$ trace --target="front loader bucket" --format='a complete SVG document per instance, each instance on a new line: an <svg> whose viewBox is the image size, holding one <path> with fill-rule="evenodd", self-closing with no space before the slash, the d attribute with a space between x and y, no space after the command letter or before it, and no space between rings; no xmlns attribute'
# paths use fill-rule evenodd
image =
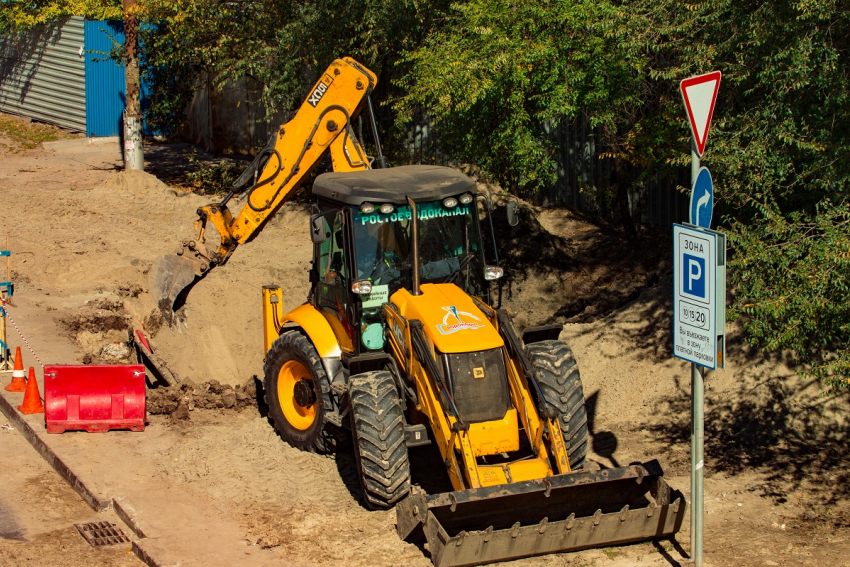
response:
<svg viewBox="0 0 850 567"><path fill-rule="evenodd" d="M647 463L597 471L581 471L525 482L432 495L418 491L397 505L397 532L403 539L416 542L426 541L435 567L470 566L543 554L572 551L670 537L680 530L686 507L684 496L664 481L660 465L654 460Z"/></svg>

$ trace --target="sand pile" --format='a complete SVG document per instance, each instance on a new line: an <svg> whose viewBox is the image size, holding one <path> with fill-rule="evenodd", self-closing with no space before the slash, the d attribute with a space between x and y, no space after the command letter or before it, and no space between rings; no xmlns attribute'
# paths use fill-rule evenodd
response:
<svg viewBox="0 0 850 567"><path fill-rule="evenodd" d="M175 193L150 175L136 173L132 178L120 173L111 185L117 188L138 189L142 195L149 196L146 205L151 218L146 235L150 257L141 263L137 281L145 291L137 296L125 299L124 304L134 323L145 329L157 354L168 362L169 368L180 379L202 384L215 382L232 386L251 383L254 375L261 376L263 354L260 291L263 285L282 285L284 293L284 309L291 309L304 301L308 291L307 272L311 251L308 228L309 213L306 208L287 203L253 242L240 247L226 264L215 269L192 289L186 302L187 322L174 328L161 325L149 290L148 274L154 262L163 255L174 251L182 239L191 236L198 206L208 203L209 198ZM238 211L243 206L241 201L230 202L231 210ZM214 230L209 238L216 238Z"/></svg>
<svg viewBox="0 0 850 567"><path fill-rule="evenodd" d="M87 363L113 363L121 361L119 350L135 359L131 349L116 349L116 342L129 346L132 329L144 329L156 352L179 378L207 385L213 380L232 386L252 383L252 376L261 374L263 355L260 292L262 285L279 284L284 290L284 308L290 309L305 301L308 287L306 272L311 251L306 207L286 204L254 242L239 248L227 265L218 268L194 288L188 299L188 326L175 329L163 327L149 290L148 275L157 259L176 250L183 239L192 236L197 207L210 203L210 198L173 190L153 176L139 171L121 172L112 175L105 183L86 188L73 183L69 186L10 189L4 202L13 202L15 207L4 207L3 220L14 226L15 278L19 290L50 296L51 309L68 334L77 340L84 355L77 361ZM231 207L238 211L242 202L231 202Z"/></svg>

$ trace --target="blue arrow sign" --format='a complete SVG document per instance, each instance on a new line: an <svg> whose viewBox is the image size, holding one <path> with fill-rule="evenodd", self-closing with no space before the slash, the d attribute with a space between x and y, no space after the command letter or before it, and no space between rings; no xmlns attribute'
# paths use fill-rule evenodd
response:
<svg viewBox="0 0 850 567"><path fill-rule="evenodd" d="M690 224L709 229L711 225L713 210L714 193L713 184L709 170L705 167L701 167L693 186L690 201Z"/></svg>

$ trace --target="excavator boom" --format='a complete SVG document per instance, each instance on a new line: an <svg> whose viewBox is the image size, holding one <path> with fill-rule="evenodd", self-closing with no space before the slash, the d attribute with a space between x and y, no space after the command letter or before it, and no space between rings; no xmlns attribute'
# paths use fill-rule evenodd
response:
<svg viewBox="0 0 850 567"><path fill-rule="evenodd" d="M164 256L152 270L151 290L168 322L173 321L173 312L183 305L189 289L215 266L225 263L238 245L250 241L300 186L305 178L330 151L335 172L370 169L368 159L351 126L352 119L358 115L376 83L376 75L350 58L336 59L324 72L292 120L282 125L262 152L237 182L234 189L222 202L210 204L198 209L199 220L195 224L196 232L193 238L184 240L177 254ZM235 216L226 205L237 192L242 193L244 204ZM208 238L207 223L214 225L219 238Z"/></svg>

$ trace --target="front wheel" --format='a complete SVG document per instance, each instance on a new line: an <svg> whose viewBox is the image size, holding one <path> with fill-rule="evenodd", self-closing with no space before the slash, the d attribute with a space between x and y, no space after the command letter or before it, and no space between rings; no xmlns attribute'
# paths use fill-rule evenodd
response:
<svg viewBox="0 0 850 567"><path fill-rule="evenodd" d="M302 450L322 453L331 452L335 448L334 433L325 422L325 412L332 408L327 386L328 382L321 360L309 339L300 333L292 331L283 334L274 342L267 355L264 367L264 385L270 418L276 431L289 444Z"/></svg>
<svg viewBox="0 0 850 567"><path fill-rule="evenodd" d="M573 354L566 342L554 340L549 340L528 344L526 348L526 354L532 366L545 401L558 410L559 422L566 448L571 469L576 470L585 462L588 448L588 436L587 417L580 374Z"/></svg>
<svg viewBox="0 0 850 567"><path fill-rule="evenodd" d="M349 386L352 431L359 475L366 505L371 509L389 509L410 492L410 469L404 429L404 419L396 385L391 373L386 371L373 371L350 377Z"/></svg>

